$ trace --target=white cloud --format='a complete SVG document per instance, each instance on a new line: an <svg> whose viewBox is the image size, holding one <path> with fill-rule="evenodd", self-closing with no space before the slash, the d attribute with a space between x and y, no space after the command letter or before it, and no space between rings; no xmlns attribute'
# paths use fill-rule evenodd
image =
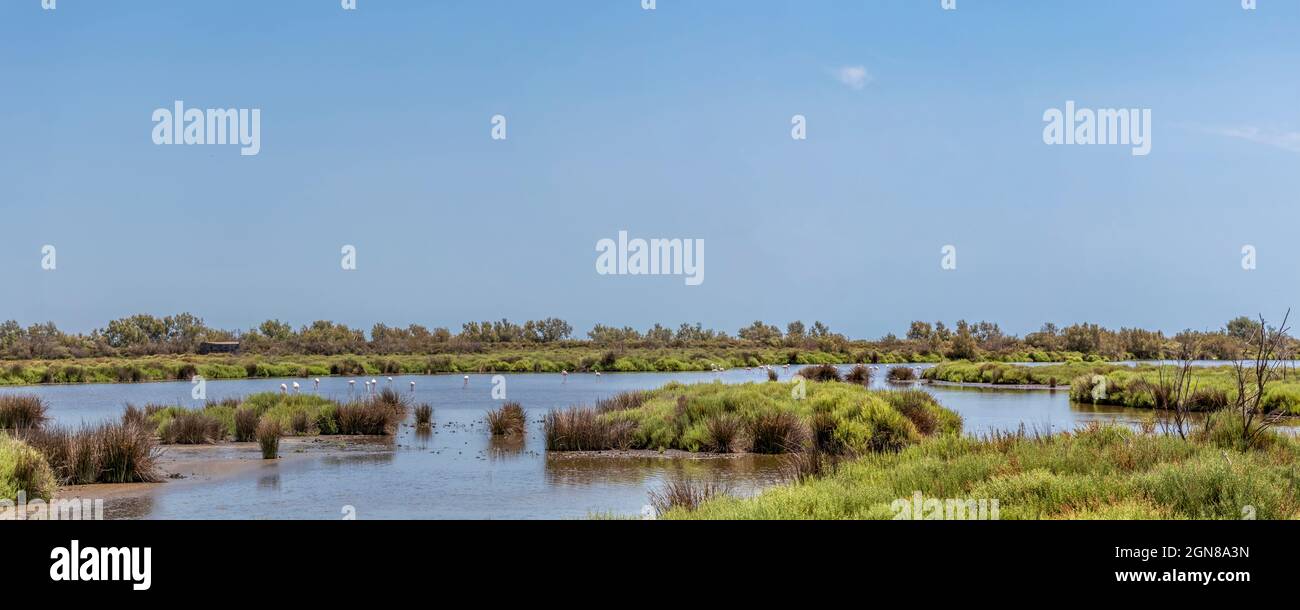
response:
<svg viewBox="0 0 1300 610"><path fill-rule="evenodd" d="M846 66L834 69L832 73L838 81L854 90L863 90L873 79L864 66L858 65L856 66Z"/></svg>
<svg viewBox="0 0 1300 610"><path fill-rule="evenodd" d="M1294 152L1300 152L1300 132L1294 131L1276 131L1264 130L1257 127L1249 126L1245 127L1219 128L1210 128L1206 131L1217 135L1245 140L1277 147Z"/></svg>

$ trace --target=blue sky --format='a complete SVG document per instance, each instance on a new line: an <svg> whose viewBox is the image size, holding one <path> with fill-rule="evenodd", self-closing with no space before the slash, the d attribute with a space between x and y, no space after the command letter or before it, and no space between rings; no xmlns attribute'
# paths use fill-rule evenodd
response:
<svg viewBox="0 0 1300 610"><path fill-rule="evenodd" d="M564 317L576 326L698 322L732 332L751 321L821 320L852 337L904 331L910 319L989 319L1021 334L1047 321L1161 328L1216 328L1232 316L1300 307L1300 207L1300 3L1262 0L1256 11L1242 11L1238 0L1064 1L958 0L957 11L943 11L938 0L659 0L656 11L642 11L639 0L471 1L359 0L357 11L343 11L336 0L257 1L59 0L55 11L42 11L38 0L0 2L0 223L0 317L85 331L121 315L191 311L216 326L246 329L267 318L458 327L469 319ZM597 276L595 243L621 230L640 237L704 238L706 281L692 288L677 277ZM234 146L154 146L150 114L176 100L197 107L261 108L261 153L243 158ZM1151 108L1153 151L1137 158L1124 146L1046 146L1041 115L1069 101L1092 108ZM869 76L859 89L836 77L842 67L862 67ZM358 247L358 270L340 270L341 245ZM509 140L492 141L490 118L507 116ZM58 270L40 270L43 244L57 246ZM808 140L790 138L791 116L808 117ZM940 269L940 248L957 246L958 269ZM1244 244L1258 248L1258 269L1241 270Z"/></svg>

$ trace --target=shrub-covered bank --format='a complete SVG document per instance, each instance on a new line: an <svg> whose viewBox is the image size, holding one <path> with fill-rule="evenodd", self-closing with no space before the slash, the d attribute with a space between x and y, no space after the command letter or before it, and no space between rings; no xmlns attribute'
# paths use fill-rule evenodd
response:
<svg viewBox="0 0 1300 610"><path fill-rule="evenodd" d="M371 396L345 403L310 394L292 395L272 393L259 393L240 399L211 402L200 408L187 408L180 406L147 405L141 409L129 406L125 418L142 418L164 444L195 444L214 443L229 440L248 442L255 440L258 423L267 420L275 422L285 436L324 435L387 435L393 433L411 408L409 399L397 391L386 389Z"/></svg>
<svg viewBox="0 0 1300 610"><path fill-rule="evenodd" d="M951 434L929 439L894 453L871 453L843 466L827 476L769 490L750 500L718 495L693 510L669 510L664 517L682 519L893 519L914 505L913 497L938 500L947 511L947 500L965 503L997 500L1000 519L1240 519L1247 516L1262 519L1300 519L1300 472L1294 465L1300 456L1300 447L1294 439L1270 434L1251 450L1241 450L1227 417L1217 417L1219 425L1213 432L1199 431L1185 440L1177 436L1117 427L1096 426L1058 435L1007 434L978 439Z"/></svg>
<svg viewBox="0 0 1300 610"><path fill-rule="evenodd" d="M1162 371L1159 367L1140 367L1136 369L1118 369L1102 375L1085 375L1075 379L1071 385L1071 399L1080 402L1141 408L1169 408L1172 401L1169 379L1175 374L1174 367L1164 367L1164 384L1161 379ZM1192 368L1185 406L1190 411L1212 411L1236 404L1239 391L1236 373L1232 367ZM1279 378L1267 385L1259 402L1259 412L1300 417L1300 377L1283 371Z"/></svg>
<svg viewBox="0 0 1300 610"><path fill-rule="evenodd" d="M774 453L800 452L809 447L836 454L897 450L920 441L925 436L957 432L961 427L961 417L942 407L927 393L916 391L872 391L853 383L808 382L800 386L784 383L723 384L718 382L689 385L671 383L658 390L625 394L589 407L577 407L549 412L544 427L548 451L631 449Z"/></svg>
<svg viewBox="0 0 1300 610"><path fill-rule="evenodd" d="M124 383L187 380L198 374L208 379L223 379L461 373L648 372L706 371L772 365L802 365L864 363L887 364L931 363L944 361L940 354L911 351L869 350L831 350L729 346L686 348L605 348L582 344L565 347L532 347L492 346L479 351L413 355L339 355L321 356L299 355L174 355L6 361L0 364L0 386L81 383ZM1063 359L1079 355L1065 352L1039 355L1012 354L995 357L1009 361L1022 362L1036 361L1037 357Z"/></svg>
<svg viewBox="0 0 1300 610"><path fill-rule="evenodd" d="M1037 366L1023 366L1005 363L987 362L973 362L964 360L938 364L923 371L922 378L929 380L956 383L975 383L999 385L1034 385L1048 387L1064 387L1069 385L1073 379L1083 375L1105 374L1125 367L1111 364L1075 362Z"/></svg>
<svg viewBox="0 0 1300 610"><path fill-rule="evenodd" d="M343 404L313 395L257 394L242 398L209 403L199 408L157 405L127 406L119 421L75 428L47 425L46 404L36 396L6 396L0 398L0 499L13 499L18 490L26 490L29 498L48 498L59 485L154 482L162 480L157 464L162 444L205 444L229 441L260 443L266 459L276 458L279 438L284 435L392 435L411 409L408 398L390 389ZM430 417L432 409L423 404L418 408Z"/></svg>

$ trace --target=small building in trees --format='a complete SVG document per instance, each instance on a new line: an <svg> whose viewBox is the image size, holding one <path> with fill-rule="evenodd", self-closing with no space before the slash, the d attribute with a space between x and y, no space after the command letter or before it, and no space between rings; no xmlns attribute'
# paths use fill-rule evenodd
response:
<svg viewBox="0 0 1300 610"><path fill-rule="evenodd" d="M229 353L237 353L241 343L237 341L221 342L214 342L206 341L201 343L198 348L198 353L202 355L210 354Z"/></svg>

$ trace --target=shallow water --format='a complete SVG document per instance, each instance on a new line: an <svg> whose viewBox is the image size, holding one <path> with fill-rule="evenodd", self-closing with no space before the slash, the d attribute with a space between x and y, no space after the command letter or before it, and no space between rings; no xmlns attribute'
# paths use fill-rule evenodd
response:
<svg viewBox="0 0 1300 610"><path fill-rule="evenodd" d="M526 406L531 424L523 443L494 443L481 420L485 411L499 404L492 399L492 375L471 375L467 383L460 375L394 376L391 386L435 407L434 431L422 433L404 425L389 446L339 455L305 455L269 462L214 481L174 481L156 487L142 497L107 500L106 513L109 518L186 519L340 519L351 511L359 519L404 518L470 518L474 519L583 518L594 515L638 516L648 509L648 492L677 475L725 480L737 494L750 494L781 480L780 458L765 456L712 459L546 457L539 419L548 409L584 404L624 391L657 388L670 381L739 383L766 380L766 371L737 369L720 373L637 373L593 375L504 374L507 397ZM964 417L966 433L981 434L997 430L1062 431L1093 421L1135 424L1150 415L1150 411L1071 404L1066 391L1017 391L919 385ZM58 424L92 423L118 418L125 403L201 404L190 398L191 385L186 382L135 384L44 386L0 389L0 393L35 393L50 402L50 414ZM207 381L207 398L216 400L278 390L284 379ZM350 392L347 378L321 378L319 394L345 400ZM881 365L872 387L887 387ZM798 369L777 369L783 381ZM311 380L298 380L307 392L315 391ZM386 377L380 377L381 388L390 385Z"/></svg>

